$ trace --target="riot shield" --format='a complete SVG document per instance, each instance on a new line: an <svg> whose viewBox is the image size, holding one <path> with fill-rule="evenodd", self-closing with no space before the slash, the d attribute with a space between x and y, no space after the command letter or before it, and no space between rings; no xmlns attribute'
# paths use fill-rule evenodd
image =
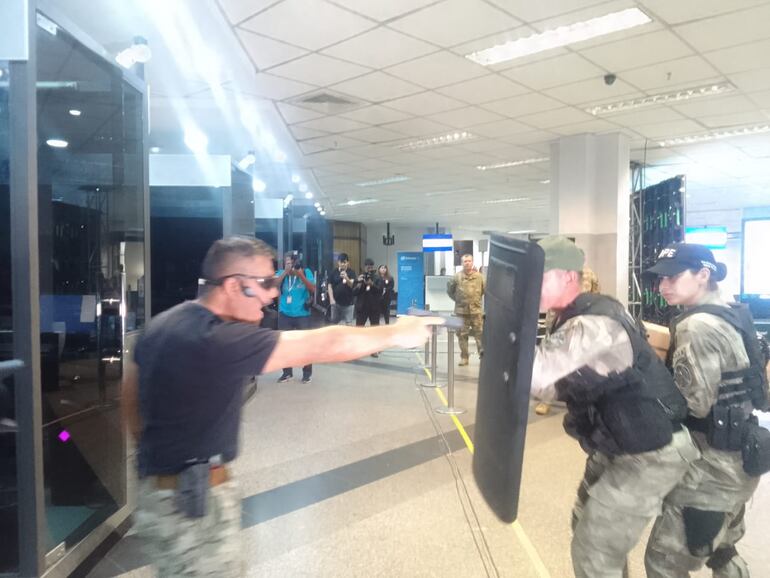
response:
<svg viewBox="0 0 770 578"><path fill-rule="evenodd" d="M492 235L487 284L485 293L486 313L484 332L485 351L480 370L475 428L473 467L474 477L487 503L500 519L509 523L516 520L521 480L523 454L529 406L529 396L536 340L540 295L545 254L538 245L503 235Z"/></svg>

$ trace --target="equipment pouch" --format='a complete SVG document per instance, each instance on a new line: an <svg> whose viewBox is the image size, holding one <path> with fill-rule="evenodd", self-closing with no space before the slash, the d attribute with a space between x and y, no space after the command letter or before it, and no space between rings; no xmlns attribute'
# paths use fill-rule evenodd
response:
<svg viewBox="0 0 770 578"><path fill-rule="evenodd" d="M175 504L178 511L187 517L192 518L197 518L204 517L207 512L207 504L210 485L209 482L210 470L210 466L208 462L192 464L184 469L178 476L178 484L175 496Z"/></svg>
<svg viewBox="0 0 770 578"><path fill-rule="evenodd" d="M723 451L730 451L730 437L729 433L730 425L730 408L725 406L715 405L712 409L710 420L706 434L708 443L712 448Z"/></svg>
<svg viewBox="0 0 770 578"><path fill-rule="evenodd" d="M742 447L742 442L747 424L745 413L741 407L729 407L729 414L728 439L728 446L731 451L740 451Z"/></svg>
<svg viewBox="0 0 770 578"><path fill-rule="evenodd" d="M770 471L770 431L760 426L756 417L752 415L746 423L745 432L742 448L743 468L746 473L750 476L758 477Z"/></svg>

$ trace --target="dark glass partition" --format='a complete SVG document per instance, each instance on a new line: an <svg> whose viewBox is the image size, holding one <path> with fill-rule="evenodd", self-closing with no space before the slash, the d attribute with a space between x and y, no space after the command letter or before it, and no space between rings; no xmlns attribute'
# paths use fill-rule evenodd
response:
<svg viewBox="0 0 770 578"><path fill-rule="evenodd" d="M119 390L125 333L143 326L144 244L142 122L142 94L125 81L120 70L58 27L37 26L37 73L40 293L40 333L46 535L48 549L73 546L126 503L126 454L120 417Z"/></svg>

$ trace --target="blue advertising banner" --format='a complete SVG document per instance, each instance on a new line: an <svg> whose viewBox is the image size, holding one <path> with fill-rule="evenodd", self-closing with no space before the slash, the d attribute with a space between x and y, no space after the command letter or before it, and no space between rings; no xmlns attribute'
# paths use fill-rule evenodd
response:
<svg viewBox="0 0 770 578"><path fill-rule="evenodd" d="M407 309L412 306L420 308L424 308L425 301L424 297L425 293L424 288L424 261L422 252L397 252L398 276L398 290L397 311L398 315L405 314Z"/></svg>

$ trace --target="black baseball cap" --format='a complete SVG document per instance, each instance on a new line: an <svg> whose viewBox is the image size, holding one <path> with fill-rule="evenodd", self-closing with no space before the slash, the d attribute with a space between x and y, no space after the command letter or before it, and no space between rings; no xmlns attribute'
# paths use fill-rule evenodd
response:
<svg viewBox="0 0 770 578"><path fill-rule="evenodd" d="M665 277L672 277L686 270L699 270L705 268L711 271L712 277L717 281L721 281L726 276L726 269L725 265L716 261L711 250L704 245L681 243L673 243L661 251L654 266L648 269L645 273Z"/></svg>

